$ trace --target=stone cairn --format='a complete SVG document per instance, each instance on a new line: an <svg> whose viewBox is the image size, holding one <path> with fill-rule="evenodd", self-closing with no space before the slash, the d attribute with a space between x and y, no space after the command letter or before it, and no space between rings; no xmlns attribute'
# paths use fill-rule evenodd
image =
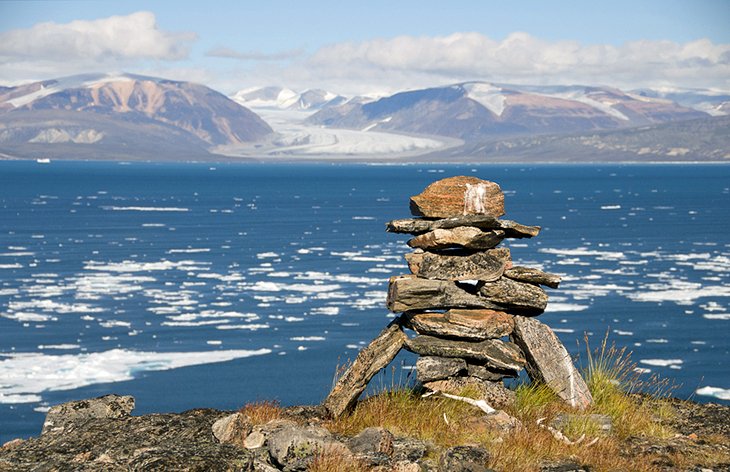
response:
<svg viewBox="0 0 730 472"><path fill-rule="evenodd" d="M435 393L457 395L465 390L478 393L488 410L505 406L513 400L514 394L503 385L503 378L515 377L524 366L532 381L544 383L569 405L582 409L592 404L592 397L583 379L575 368L568 352L551 329L536 319L546 308L548 296L541 286L557 288L561 277L532 268L513 266L509 249L497 247L504 238L530 238L538 235L540 228L497 218L504 215L504 196L498 184L473 177L460 176L444 179L433 183L410 201L411 213L418 218L393 220L387 224L387 232L414 234L407 244L415 251L405 256L411 273L390 278L387 305L389 310L399 314L358 356L338 380L323 404L333 416L339 416L352 408L372 377L391 362L403 347L420 356L416 364L417 378L425 388ZM416 332L415 338L407 336L403 328Z"/></svg>

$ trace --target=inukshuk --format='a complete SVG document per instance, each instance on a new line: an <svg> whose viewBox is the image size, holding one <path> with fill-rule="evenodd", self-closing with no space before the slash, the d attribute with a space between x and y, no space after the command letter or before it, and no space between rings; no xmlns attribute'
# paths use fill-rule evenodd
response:
<svg viewBox="0 0 730 472"><path fill-rule="evenodd" d="M380 335L361 351L353 363L337 382L323 403L333 416L339 416L353 406L371 378L404 348L420 356L416 363L417 379L430 391L458 394L466 389L477 394L491 406L499 408L510 402L514 394L503 385L503 378L515 377L524 366L531 380L544 383L572 407L585 408L593 402L590 393L565 348L551 329L536 319L547 307L548 297L542 286L557 288L561 277L532 268L513 266L509 249L497 247L504 238L530 238L538 235L540 228L498 218L504 215L504 196L498 184L473 177L453 177L434 182L418 195L411 198L411 213L418 218L393 220L387 224L387 232L414 234L407 244L415 251L405 256L412 274L391 277L387 302L389 310L399 314ZM406 336L403 327L416 333L414 337Z"/></svg>

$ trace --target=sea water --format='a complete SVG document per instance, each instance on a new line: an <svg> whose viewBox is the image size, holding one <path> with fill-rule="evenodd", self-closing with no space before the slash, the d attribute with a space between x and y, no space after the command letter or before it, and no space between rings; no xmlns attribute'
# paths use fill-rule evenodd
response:
<svg viewBox="0 0 730 472"><path fill-rule="evenodd" d="M455 175L470 175L499 182L505 193L506 218L543 228L538 238L506 241L515 263L561 274L563 280L540 319L553 327L573 355L584 353L583 338L596 348L604 337L631 351L641 375L659 374L677 384L676 396L703 401L730 400L729 334L730 322L730 165L537 165L146 164L70 162L0 162L0 441L38 434L47 408L61 402L113 393L135 395L138 414L204 407L234 409L254 400L275 399L286 405L320 402L330 389L336 369L350 360L391 320L385 304L388 277L408 272L403 257L408 236L384 232L387 220L409 216L408 200L433 181ZM413 356L403 354L375 384L403 380L412 372Z"/></svg>

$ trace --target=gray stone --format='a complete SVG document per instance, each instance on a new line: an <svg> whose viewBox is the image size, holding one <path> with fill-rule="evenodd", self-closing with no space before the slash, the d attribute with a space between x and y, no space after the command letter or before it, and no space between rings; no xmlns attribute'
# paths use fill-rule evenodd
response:
<svg viewBox="0 0 730 472"><path fill-rule="evenodd" d="M487 464L490 458L490 454L485 448L478 446L455 446L448 449L441 454L439 461L439 470L443 472L488 472Z"/></svg>
<svg viewBox="0 0 730 472"><path fill-rule="evenodd" d="M479 341L488 339L499 338L509 335L514 327L513 316L500 311L484 309L451 309L444 313L412 311L405 314L406 325L419 334L430 335L446 338L450 338Z"/></svg>
<svg viewBox="0 0 730 472"><path fill-rule="evenodd" d="M469 376L478 378L483 380L496 381L506 378L514 378L518 376L518 372L514 370L497 369L486 365L482 365L471 363L467 363L467 375Z"/></svg>
<svg viewBox="0 0 730 472"><path fill-rule="evenodd" d="M487 282L480 285L479 294L494 303L511 310L526 314L538 314L543 312L547 305L548 297L544 290L537 286L527 283L519 282L506 278L502 278L492 282Z"/></svg>
<svg viewBox="0 0 730 472"><path fill-rule="evenodd" d="M135 399L131 396L107 395L102 397L86 400L74 401L54 406L48 412L43 425L41 434L57 433L69 428L82 424L89 419L112 418L121 418L129 416L135 405Z"/></svg>
<svg viewBox="0 0 730 472"><path fill-rule="evenodd" d="M238 412L220 419L215 422L212 427L213 434L219 442L239 445L243 445L245 438L251 433L252 425L246 416Z"/></svg>
<svg viewBox="0 0 730 472"><path fill-rule="evenodd" d="M569 354L563 345L551 329L534 318L515 316L515 329L511 338L523 351L527 360L527 373L533 381L541 382L548 386L560 398L573 407L583 409L589 407L593 401L591 394L585 382L575 367Z"/></svg>
<svg viewBox="0 0 730 472"><path fill-rule="evenodd" d="M253 431L244 439L243 446L247 449L257 449L264 446L266 439L265 435L259 431Z"/></svg>
<svg viewBox="0 0 730 472"><path fill-rule="evenodd" d="M400 319L396 318L366 347L359 353L355 360L339 379L323 403L323 405L333 417L337 417L352 408L372 377L380 370L388 365L395 357L404 345L407 338L401 327Z"/></svg>
<svg viewBox="0 0 730 472"><path fill-rule="evenodd" d="M423 383L431 381L445 379L463 372L468 368L465 360L458 358L450 358L431 356L419 357L416 363L417 376L417 380Z"/></svg>
<svg viewBox="0 0 730 472"><path fill-rule="evenodd" d="M452 357L470 359L484 363L496 368L503 369L519 370L525 365L525 359L519 348L514 344L495 339L476 342L449 340L428 336L420 335L406 341L405 347L410 351L422 356Z"/></svg>
<svg viewBox="0 0 730 472"><path fill-rule="evenodd" d="M452 248L463 248L477 250L481 250L490 249L496 246L503 240L505 235L502 230L491 230L486 232L474 227L459 227L451 229L439 229L414 237L406 243L411 247L429 250L436 250Z"/></svg>
<svg viewBox="0 0 730 472"><path fill-rule="evenodd" d="M522 422L518 419L508 414L502 410L497 410L495 413L484 415L468 420L467 427L476 431L484 429L501 433L508 433L514 431L522 426Z"/></svg>
<svg viewBox="0 0 730 472"><path fill-rule="evenodd" d="M286 471L305 471L317 453L324 451L336 450L347 454L348 450L345 445L333 439L330 432L323 428L314 426L301 427L297 426L287 426L271 434L268 439L269 451L274 462Z"/></svg>
<svg viewBox="0 0 730 472"><path fill-rule="evenodd" d="M546 273L537 269L515 266L504 271L504 276L513 280L534 284L543 285L555 289L557 289L562 278L556 274Z"/></svg>
<svg viewBox="0 0 730 472"><path fill-rule="evenodd" d="M504 408L513 405L515 401L515 395L513 391L506 388L502 382L496 382L486 381L473 377L454 377L447 379L428 382L423 384L424 387L433 391L437 391L461 396L465 390L476 393L470 396L477 400L481 399L486 401L488 405L494 408Z"/></svg>
<svg viewBox="0 0 730 472"><path fill-rule="evenodd" d="M410 269L413 274L423 278L439 280L470 280L493 281L499 279L511 263L510 254L508 248L500 248L474 253L467 253L451 255L447 253L415 252L405 256Z"/></svg>
<svg viewBox="0 0 730 472"><path fill-rule="evenodd" d="M442 219L400 219L391 221L386 224L386 231L396 233L402 233L418 235L437 229L450 229L462 226L469 226L476 227L482 230L490 230L499 229L505 231L505 238L526 238L538 236L541 228L538 226L527 226L508 220L500 220L494 217L486 215L466 215Z"/></svg>
<svg viewBox="0 0 730 472"><path fill-rule="evenodd" d="M410 203L411 213L415 216L419 216L440 218L467 215L488 215L497 217L504 214L504 196L498 184L471 176L456 176L434 182L427 187L421 194L411 197Z"/></svg>
<svg viewBox="0 0 730 472"><path fill-rule="evenodd" d="M351 452L355 454L360 460L365 460L371 465L383 465L389 463L394 451L394 436L387 429L380 427L370 427L365 429L349 440L347 444Z"/></svg>
<svg viewBox="0 0 730 472"><path fill-rule="evenodd" d="M424 457L429 448L429 444L424 441L418 439L405 436L396 437L393 443L394 451L393 457L394 461L404 461L415 462Z"/></svg>
<svg viewBox="0 0 730 472"><path fill-rule="evenodd" d="M425 279L407 275L394 277L390 279L387 303L388 309L397 313L416 310L436 310L456 308L484 308L503 311L508 311L515 314L528 314L533 315L542 313L547 304L547 295L543 290L536 286L503 278L496 281L472 286L457 282Z"/></svg>

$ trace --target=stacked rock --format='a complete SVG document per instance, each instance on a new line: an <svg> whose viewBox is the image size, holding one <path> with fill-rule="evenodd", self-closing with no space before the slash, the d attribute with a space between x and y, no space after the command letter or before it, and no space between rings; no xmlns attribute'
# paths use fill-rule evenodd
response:
<svg viewBox="0 0 730 472"><path fill-rule="evenodd" d="M497 247L504 238L530 238L538 235L540 228L498 218L504 215L504 195L497 183L462 176L448 178L432 183L420 194L411 198L411 213L418 218L394 220L387 224L387 231L414 235L407 243L415 252L405 255L411 274L390 278L387 302L389 311L402 314L361 353L330 394L324 405L334 414L339 415L348 404L342 398L351 398L354 393L346 394L353 386L362 387L403 348L420 356L416 364L418 380L429 390L459 395L466 389L477 394L491 406L501 407L511 402L514 393L504 387L503 378L516 377L523 367L533 380L545 383L561 398L572 406L583 408L593 403L590 393L565 348L551 329L534 318L545 310L549 298L541 286L557 288L561 277L532 268L513 266L509 248ZM401 328L413 330L417 335L410 339Z"/></svg>

